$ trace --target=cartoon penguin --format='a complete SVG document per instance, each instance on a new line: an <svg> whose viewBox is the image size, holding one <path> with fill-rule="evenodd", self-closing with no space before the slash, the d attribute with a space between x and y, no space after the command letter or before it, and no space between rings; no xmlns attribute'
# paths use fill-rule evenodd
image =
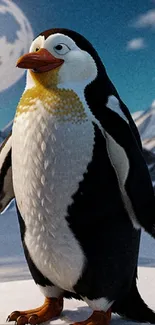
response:
<svg viewBox="0 0 155 325"><path fill-rule="evenodd" d="M28 53L21 57L17 63L18 68L28 68L26 87L17 108L12 132L2 147L0 155L1 176L0 180L1 200L1 211L14 196L16 201L22 240L25 254L32 276L46 298L44 305L36 309L14 312L8 317L9 321L16 321L17 325L38 324L60 315L63 308L63 297L82 299L94 310L88 319L77 324L109 325L112 311L137 321L155 323L155 313L145 305L136 288L137 266L141 227L155 237L155 203L153 190L148 170L142 154L140 137L130 114L107 75L104 67L96 51L84 37L73 31L64 29L53 29L41 33L33 42Z"/></svg>

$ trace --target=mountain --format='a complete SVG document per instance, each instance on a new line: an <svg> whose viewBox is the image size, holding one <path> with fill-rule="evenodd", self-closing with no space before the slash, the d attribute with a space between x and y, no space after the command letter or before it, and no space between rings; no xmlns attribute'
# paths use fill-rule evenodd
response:
<svg viewBox="0 0 155 325"><path fill-rule="evenodd" d="M151 107L146 111L134 117L133 115L133 117L138 128L142 141L144 157L147 163L151 177L153 186L155 191L155 107Z"/></svg>

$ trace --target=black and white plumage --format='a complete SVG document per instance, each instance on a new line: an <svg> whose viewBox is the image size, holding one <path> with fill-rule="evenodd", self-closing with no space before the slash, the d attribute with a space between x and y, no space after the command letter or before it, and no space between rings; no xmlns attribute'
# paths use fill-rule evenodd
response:
<svg viewBox="0 0 155 325"><path fill-rule="evenodd" d="M53 29L40 34L33 43L30 49L30 53L18 62L18 66L29 68L26 88L19 104L14 122L12 136L12 164L13 184L17 206L22 238L26 257L34 280L40 287L45 296L74 296L85 300L92 309L106 311L111 307L113 311L136 320L155 322L155 315L142 301L136 289L136 278L140 236L141 227L154 237L155 215L155 203L153 190L148 170L143 157L140 138L136 127L127 108L122 101L108 77L104 67L97 53L89 42L83 37L77 33L66 29ZM56 58L56 68L48 69L50 58L49 53ZM42 54L48 55L48 62L40 64ZM7 177L2 173L2 183Z"/></svg>

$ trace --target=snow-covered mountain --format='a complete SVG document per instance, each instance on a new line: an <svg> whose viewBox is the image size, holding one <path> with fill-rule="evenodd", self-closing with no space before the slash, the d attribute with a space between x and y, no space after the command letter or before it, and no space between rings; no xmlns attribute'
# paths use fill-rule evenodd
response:
<svg viewBox="0 0 155 325"><path fill-rule="evenodd" d="M150 150L153 152L155 152L155 107L152 107L147 110L143 112L138 116L137 116L133 114L133 117L138 128L140 133L143 144L143 147L148 150ZM154 139L154 143L153 141Z"/></svg>
<svg viewBox="0 0 155 325"><path fill-rule="evenodd" d="M155 106L151 107L147 110L148 111L142 112L138 115L133 116L134 119L139 131L142 140L144 157L147 163L151 177L153 186L155 191L155 107L153 107Z"/></svg>

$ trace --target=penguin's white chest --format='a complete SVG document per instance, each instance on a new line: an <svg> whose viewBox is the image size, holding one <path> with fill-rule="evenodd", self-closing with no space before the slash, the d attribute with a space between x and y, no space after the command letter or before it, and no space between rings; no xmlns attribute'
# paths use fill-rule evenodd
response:
<svg viewBox="0 0 155 325"><path fill-rule="evenodd" d="M24 112L16 118L13 128L12 160L13 170L13 184L18 207L26 225L25 241L31 257L38 269L50 280L56 285L64 289L71 290L81 274L85 261L85 257L79 243L78 242L71 231L66 220L68 206L72 203L72 195L78 190L79 184L87 170L88 163L92 160L94 141L94 129L91 120L85 119L77 124L70 121L65 122L58 119L40 106L39 109L29 112Z"/></svg>

